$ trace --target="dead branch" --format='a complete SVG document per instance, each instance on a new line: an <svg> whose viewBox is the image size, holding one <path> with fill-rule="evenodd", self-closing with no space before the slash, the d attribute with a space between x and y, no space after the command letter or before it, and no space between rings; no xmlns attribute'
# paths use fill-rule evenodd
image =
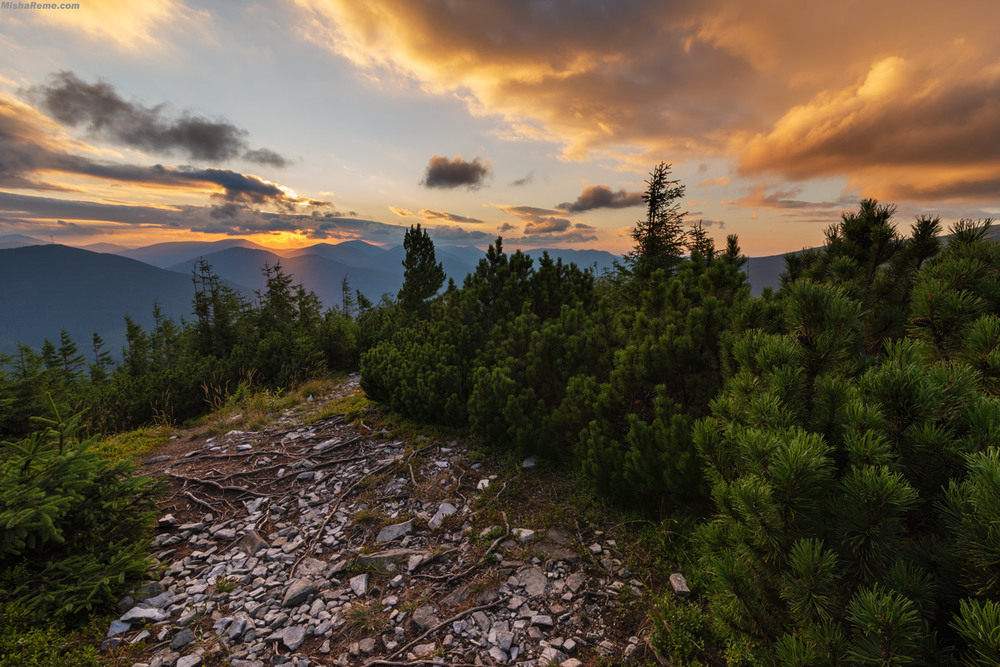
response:
<svg viewBox="0 0 1000 667"><path fill-rule="evenodd" d="M449 625L455 621L478 611L481 611L495 607L507 601L510 597L506 597L490 603L468 609L440 623L429 629L412 641L398 649L387 657L387 660L394 658L420 643L424 639L438 630ZM378 661L365 663L365 667L372 665L378 664Z"/></svg>
<svg viewBox="0 0 1000 667"><path fill-rule="evenodd" d="M179 475L172 472L166 473L176 479L183 481L196 483L211 487L221 491L238 492L242 494L254 495L258 496L269 497L269 494L252 491L243 487L231 486L225 486L215 481Z"/></svg>

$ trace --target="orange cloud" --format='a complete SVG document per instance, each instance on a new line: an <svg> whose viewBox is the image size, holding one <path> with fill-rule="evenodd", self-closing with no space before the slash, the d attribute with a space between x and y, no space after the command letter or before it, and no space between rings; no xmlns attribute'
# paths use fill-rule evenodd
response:
<svg viewBox="0 0 1000 667"><path fill-rule="evenodd" d="M5 12L4 19L16 23L20 22L46 26L53 26L71 33L82 34L95 41L127 51L136 51L157 46L162 38L165 29L186 17L188 10L184 4L176 0L145 0L138 2L131 0L83 0L77 9L59 9L48 11Z"/></svg>
<svg viewBox="0 0 1000 667"><path fill-rule="evenodd" d="M851 178L851 188L882 196L982 198L1000 177L989 139L1000 131L1000 67L1000 45L993 34L1000 19L1000 4L955 0L945 13L931 0L789 4L784 0L573 4L573 11L555 11L550 4L519 0L502 3L418 3L407 0L298 0L304 33L372 76L411 78L430 94L460 98L474 115L501 117L496 133L506 138L559 143L563 159L611 158L619 168L645 169L660 160L732 159L743 176L774 174L793 179ZM706 178L704 187L727 185L725 178Z"/></svg>
<svg viewBox="0 0 1000 667"><path fill-rule="evenodd" d="M995 197L1000 180L1000 154L991 138L1000 134L1000 67L969 73L921 65L893 56L876 61L860 82L845 88L821 93L807 103L792 108L766 133L760 133L747 143L740 158L740 170L745 176L772 173L799 180L848 174L853 185L883 198L942 199Z"/></svg>

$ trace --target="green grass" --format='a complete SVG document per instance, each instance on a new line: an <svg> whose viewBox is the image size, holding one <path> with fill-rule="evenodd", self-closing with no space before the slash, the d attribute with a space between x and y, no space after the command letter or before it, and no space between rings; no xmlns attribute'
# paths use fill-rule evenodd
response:
<svg viewBox="0 0 1000 667"><path fill-rule="evenodd" d="M129 458L140 458L168 442L171 435L176 431L168 426L150 426L110 436L99 441L93 448L102 456L109 459L118 460Z"/></svg>

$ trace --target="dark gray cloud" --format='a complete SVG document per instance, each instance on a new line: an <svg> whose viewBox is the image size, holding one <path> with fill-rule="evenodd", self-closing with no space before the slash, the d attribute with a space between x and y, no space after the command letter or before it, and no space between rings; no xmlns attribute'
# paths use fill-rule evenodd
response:
<svg viewBox="0 0 1000 667"><path fill-rule="evenodd" d="M150 108L138 102L124 100L111 85L105 82L87 83L72 73L64 71L54 75L50 84L30 88L29 94L44 110L61 123L73 127L83 127L95 135L123 145L148 151L170 153L180 150L194 160L219 161L237 158L274 167L283 167L289 162L275 151L266 148L250 149L247 142L248 132L223 119L214 120L188 112L172 115L163 104Z"/></svg>
<svg viewBox="0 0 1000 667"><path fill-rule="evenodd" d="M558 204L555 208L571 213L578 213L601 208L618 209L642 205L642 192L628 192L622 188L615 192L607 185L585 186L582 192L574 202L565 202Z"/></svg>
<svg viewBox="0 0 1000 667"><path fill-rule="evenodd" d="M532 171L525 176L516 180L512 181L509 185L515 187L526 185L532 183L534 179L534 172Z"/></svg>
<svg viewBox="0 0 1000 667"><path fill-rule="evenodd" d="M537 242L541 239L548 241L570 242L574 243L597 240L596 228L561 216L560 211L530 206L499 206L503 212L520 218L524 225L522 232L524 236L516 241L528 243ZM505 223L506 229L514 229ZM502 226L501 231L506 231Z"/></svg>
<svg viewBox="0 0 1000 667"><path fill-rule="evenodd" d="M428 163L422 185L428 188L436 188L447 189L463 187L473 190L480 188L492 172L489 162L482 162L478 156L470 163L459 157L452 159L445 156L434 155Z"/></svg>

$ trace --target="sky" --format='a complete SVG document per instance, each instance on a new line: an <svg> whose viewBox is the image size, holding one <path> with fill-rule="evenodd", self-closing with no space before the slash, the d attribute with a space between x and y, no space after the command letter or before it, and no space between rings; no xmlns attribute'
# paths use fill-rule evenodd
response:
<svg viewBox="0 0 1000 667"><path fill-rule="evenodd" d="M511 247L599 248L622 254L632 247L631 229L646 214L640 197L651 169L663 161L686 189L681 208L722 246L728 234L737 234L745 253L758 256L823 244L823 231L865 197L897 205L896 224L905 234L917 214L939 215L943 221L996 216L1000 204L1000 3L955 0L946 7L922 0L819 3L727 0L510 0L499 2L448 0L281 0L264 4L170 0L80 0L78 8L0 8L0 234L23 234L75 245L102 243L136 246L159 242L243 237L276 248L358 239L385 245L399 244L407 227L420 223L439 244L484 247L499 235Z"/></svg>

